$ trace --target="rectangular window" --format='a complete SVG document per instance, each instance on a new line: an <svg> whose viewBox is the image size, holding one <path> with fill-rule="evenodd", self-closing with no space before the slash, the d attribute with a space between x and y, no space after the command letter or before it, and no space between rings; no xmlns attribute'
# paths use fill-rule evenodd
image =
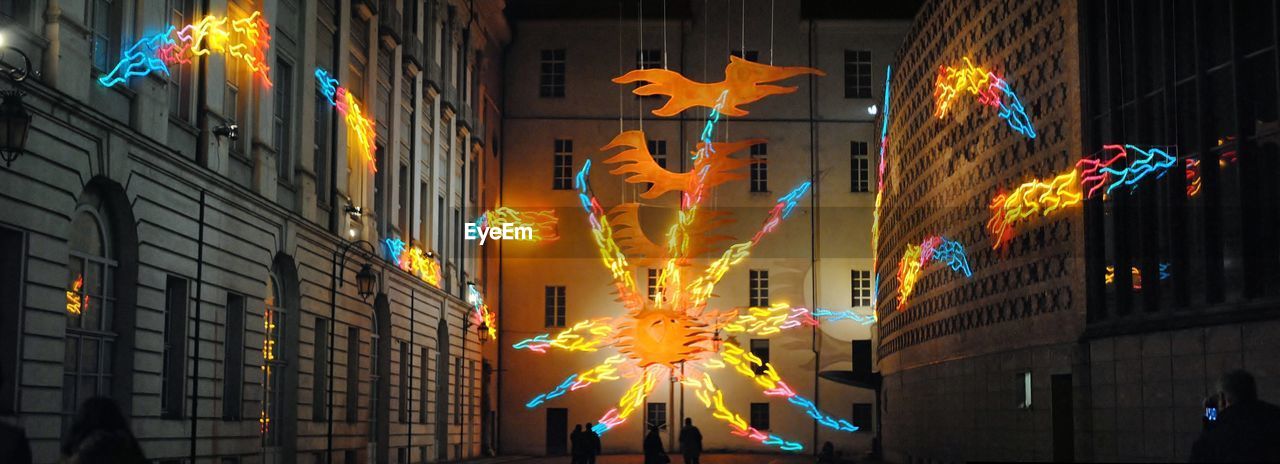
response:
<svg viewBox="0 0 1280 464"><path fill-rule="evenodd" d="M769 307L768 270L759 270L753 269L749 271L749 306L756 307Z"/></svg>
<svg viewBox="0 0 1280 464"><path fill-rule="evenodd" d="M187 336L187 319L189 300L189 283L187 279L174 276L166 276L166 298L164 318L165 326L163 354L163 371L161 390L161 418L171 419L183 417L183 406L185 394L185 379Z"/></svg>
<svg viewBox="0 0 1280 464"><path fill-rule="evenodd" d="M397 464L410 464L409 453L409 448L405 447L397 448Z"/></svg>
<svg viewBox="0 0 1280 464"><path fill-rule="evenodd" d="M292 137L292 120L293 116L292 87L293 72L291 63L284 60L277 60L275 78L273 84L274 94L273 140L277 151L278 171L278 181L287 183L292 180L293 155L291 143Z"/></svg>
<svg viewBox="0 0 1280 464"><path fill-rule="evenodd" d="M240 95L241 79L239 60L227 60L225 67L225 84L223 106L223 115L228 124L234 124L238 121L244 122L248 119L241 115ZM230 153L243 156L243 149L242 140L247 137L242 137L237 140L228 140ZM327 105L327 98L324 103Z"/></svg>
<svg viewBox="0 0 1280 464"><path fill-rule="evenodd" d="M667 142L664 140L646 140L647 147L655 162L661 167L665 169L667 166Z"/></svg>
<svg viewBox="0 0 1280 464"><path fill-rule="evenodd" d="M750 352L761 360L761 365L752 367L757 375L765 372L764 365L770 362L770 348L768 339L750 339Z"/></svg>
<svg viewBox="0 0 1280 464"><path fill-rule="evenodd" d="M561 98L565 97L565 49L555 49L553 50L541 50L541 58L539 80L539 97Z"/></svg>
<svg viewBox="0 0 1280 464"><path fill-rule="evenodd" d="M1032 373L1029 371L1017 373L1017 393L1019 397L1019 403L1018 407L1021 409L1030 409L1032 405Z"/></svg>
<svg viewBox="0 0 1280 464"><path fill-rule="evenodd" d="M7 308L0 312L0 414L11 414L17 410L17 392L19 368L18 358L21 328L21 311L17 310L23 300L21 295L25 254L25 238L23 232L13 229L0 227L0 308Z"/></svg>
<svg viewBox="0 0 1280 464"><path fill-rule="evenodd" d="M333 145L333 134L331 130L334 124L333 116L334 112L333 108L323 94L317 91L316 95L315 116L315 136L313 148L314 168L316 175L315 192L318 204L324 207L329 206L331 201L328 195L330 165L333 155L332 149Z"/></svg>
<svg viewBox="0 0 1280 464"><path fill-rule="evenodd" d="M191 122L191 77L192 67L190 63L178 63L170 66L168 82L170 117L186 122ZM169 0L169 8L170 24L178 25L191 23L193 18L192 11L192 0Z"/></svg>
<svg viewBox="0 0 1280 464"><path fill-rule="evenodd" d="M762 143L751 146L749 150L750 158L752 162L749 169L749 182L750 192L768 192L767 150L767 144Z"/></svg>
<svg viewBox="0 0 1280 464"><path fill-rule="evenodd" d="M851 270L851 305L855 308L867 308L871 306L872 292L872 282L871 271L867 270L855 270Z"/></svg>
<svg viewBox="0 0 1280 464"><path fill-rule="evenodd" d="M545 306L544 325L547 327L564 327L566 322L565 310L566 300L566 286L545 286Z"/></svg>
<svg viewBox="0 0 1280 464"><path fill-rule="evenodd" d="M664 427L667 423L667 403L660 403L651 402L646 403L645 416L646 429L650 427Z"/></svg>
<svg viewBox="0 0 1280 464"><path fill-rule="evenodd" d="M419 380L419 386L418 422L423 424L428 423L428 393L429 365L430 353L428 348L424 347L420 349Z"/></svg>
<svg viewBox="0 0 1280 464"><path fill-rule="evenodd" d="M658 269L651 268L647 270L647 294L649 299L656 302L660 291L658 281L660 270Z"/></svg>
<svg viewBox="0 0 1280 464"><path fill-rule="evenodd" d="M553 189L558 190L568 190L573 188L573 141L565 139L555 139L554 144L553 173Z"/></svg>
<svg viewBox="0 0 1280 464"><path fill-rule="evenodd" d="M851 168L851 192L869 192L870 179L871 174L867 148L868 144L862 141L851 141L850 146Z"/></svg>
<svg viewBox="0 0 1280 464"><path fill-rule="evenodd" d="M408 423L410 415L410 383L412 379L411 370L411 354L410 347L408 342L401 341L399 348L399 367L398 380L399 384L398 413L398 418L400 423Z"/></svg>
<svg viewBox="0 0 1280 464"><path fill-rule="evenodd" d="M871 88L871 52L867 50L844 50L844 57L845 66L844 73L845 98L871 98L872 93Z"/></svg>
<svg viewBox="0 0 1280 464"><path fill-rule="evenodd" d="M636 69L653 69L662 67L662 51L659 49L639 49L636 54Z"/></svg>
<svg viewBox="0 0 1280 464"><path fill-rule="evenodd" d="M242 406L245 344L244 340L246 303L243 295L229 293L227 296L225 338L224 343L224 375L222 405L222 416L224 420L240 420L242 416Z"/></svg>
<svg viewBox="0 0 1280 464"><path fill-rule="evenodd" d="M346 370L346 418L346 422L353 423L357 422L358 411L360 352L360 329L356 327L348 327Z"/></svg>
<svg viewBox="0 0 1280 464"><path fill-rule="evenodd" d="M758 62L758 51L754 50L742 50L740 49L731 51L731 56L735 56L752 62Z"/></svg>
<svg viewBox="0 0 1280 464"><path fill-rule="evenodd" d="M751 403L750 408L750 427L760 431L765 431L770 430L769 403Z"/></svg>
<svg viewBox="0 0 1280 464"><path fill-rule="evenodd" d="M453 412L454 424L462 424L462 404L463 382L463 357L455 357L453 369L454 374L453 379Z"/></svg>
<svg viewBox="0 0 1280 464"><path fill-rule="evenodd" d="M437 201L437 218L436 228L437 236L436 245L433 249L441 252L445 250L445 231L446 227L445 220L445 200L443 196L438 196ZM442 255L436 258L442 260L443 260Z"/></svg>
<svg viewBox="0 0 1280 464"><path fill-rule="evenodd" d="M868 403L853 403L851 423L859 428L858 432L872 432L874 429L873 416L872 418L873 410L872 404Z"/></svg>
<svg viewBox="0 0 1280 464"><path fill-rule="evenodd" d="M314 352L312 359L313 364L312 401L312 419L316 421L322 421L327 419L327 398L328 364L330 353L329 346L328 319L316 316L313 337Z"/></svg>
<svg viewBox="0 0 1280 464"><path fill-rule="evenodd" d="M409 164L401 163L398 174L398 194L399 200L398 209L398 229L401 235L406 241L410 241L409 235L410 227L411 193L412 195Z"/></svg>
<svg viewBox="0 0 1280 464"><path fill-rule="evenodd" d="M101 73L105 73L111 70L112 63L118 56L120 20L118 0L92 0L87 4L92 5L86 15L90 23L92 64L95 70Z"/></svg>
<svg viewBox="0 0 1280 464"><path fill-rule="evenodd" d="M418 234L417 239L419 244L428 242L430 237L429 226L429 203L430 193L428 182L420 182L419 200Z"/></svg>

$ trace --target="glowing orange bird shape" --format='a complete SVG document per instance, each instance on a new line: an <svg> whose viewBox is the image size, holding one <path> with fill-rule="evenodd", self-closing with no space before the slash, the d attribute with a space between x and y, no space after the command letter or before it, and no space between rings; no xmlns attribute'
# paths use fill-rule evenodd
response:
<svg viewBox="0 0 1280 464"><path fill-rule="evenodd" d="M671 97L663 106L652 111L654 115L668 117L676 115L686 109L697 106L714 108L718 98L726 89L729 93L720 113L729 116L743 116L749 113L738 106L754 102L768 96L795 92L798 88L765 84L804 74L826 75L821 70L805 67L782 67L757 63L732 56L725 70L726 80L713 83L701 83L690 80L678 73L663 69L649 69L633 70L611 81L621 84L640 82L648 83L633 90L634 94L642 96L665 95Z"/></svg>

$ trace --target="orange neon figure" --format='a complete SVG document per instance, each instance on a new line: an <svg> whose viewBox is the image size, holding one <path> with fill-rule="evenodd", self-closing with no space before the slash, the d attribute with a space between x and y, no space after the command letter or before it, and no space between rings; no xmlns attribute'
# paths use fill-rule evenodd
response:
<svg viewBox="0 0 1280 464"><path fill-rule="evenodd" d="M505 223L509 223L517 227L529 227L532 232L531 241L537 242L542 241L555 241L559 239L558 230L558 219L554 210L532 211L521 211L508 207L503 206L484 213L476 222L486 225L497 227Z"/></svg>
<svg viewBox="0 0 1280 464"><path fill-rule="evenodd" d="M795 88L758 85L802 74L823 74L816 69L773 67L731 58L726 81L712 84L696 83L667 70L638 70L614 80L619 83L650 82L634 92L641 95L665 94L673 98L654 114L671 116L696 105L712 108L686 172L673 172L659 166L646 148L645 135L639 131L622 132L601 150L623 149L605 161L630 184L651 184L641 196L650 199L669 192L679 192L681 206L674 224L666 229L665 241L650 240L641 226L638 204L628 203L606 210L592 191L588 180L592 164L589 159L576 174L575 185L603 265L610 275L616 297L624 312L620 316L581 321L556 334L546 333L513 344L514 349L542 353L553 351L590 352L612 349L617 354L590 369L570 374L549 391L526 403L531 409L598 382L629 377L632 382L614 408L605 412L593 430L601 434L624 423L643 403L662 377L672 377L695 389L695 394L715 417L727 423L733 433L785 451L800 451L802 444L749 427L745 420L725 407L723 393L711 379L710 370L730 368L752 377L766 394L783 397L822 424L843 431L855 431L857 427L820 412L815 405L786 386L772 366L745 350L721 339L721 334L768 336L790 328L817 325L821 317L807 309L776 305L766 308L712 308L713 290L731 268L747 258L761 240L792 214L812 185L806 181L778 199L758 230L748 239L736 239L716 234L715 229L732 221L724 211L710 211L705 201L716 187L744 177L742 170L753 161L730 156L762 140L714 142L714 126L721 116L746 115L740 106L770 95L793 92ZM639 263L658 269L656 291L649 295L637 283L632 269ZM693 259L711 254L709 265L696 265ZM714 251L710 244L731 240L732 245ZM846 313L823 312L830 321ZM764 378L756 378L753 369L770 373Z"/></svg>
<svg viewBox="0 0 1280 464"><path fill-rule="evenodd" d="M642 82L648 83L633 90L634 94L642 96L663 95L671 97L664 106L652 111L654 115L667 117L674 116L691 107L715 108L718 96L728 91L728 97L719 113L728 116L743 116L749 113L738 106L752 103L772 95L788 94L796 91L797 87L772 85L768 83L806 74L825 76L824 72L814 68L773 66L754 62L732 56L725 70L725 80L712 83L702 83L693 81L676 72L664 69L646 69L634 70L612 80L619 84Z"/></svg>
<svg viewBox="0 0 1280 464"><path fill-rule="evenodd" d="M998 249L1012 239L1014 224L1025 220L1038 213L1045 216L1062 209L1079 203L1082 199L1081 184L1078 171L1074 168L1047 181L1034 179L1020 185L1011 192L998 194L989 205L991 217L987 224L987 229L994 238L993 249Z"/></svg>

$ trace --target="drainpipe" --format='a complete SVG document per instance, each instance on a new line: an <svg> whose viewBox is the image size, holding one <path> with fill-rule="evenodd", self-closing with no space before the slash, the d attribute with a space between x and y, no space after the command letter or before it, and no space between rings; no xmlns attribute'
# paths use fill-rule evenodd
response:
<svg viewBox="0 0 1280 464"><path fill-rule="evenodd" d="M811 233L811 267L812 271L811 288L813 307L817 307L819 297L818 293L819 269L818 265L819 209L818 195L820 190L818 184L817 127L814 121L817 89L815 76L811 74L807 77L809 81L809 108L810 174L811 190L810 197L811 213L810 217ZM813 387L814 405L820 405L820 380L819 376L821 351L817 325L811 327L811 348L814 354ZM808 67L813 68L814 64L816 23L811 17L808 26ZM819 449L819 426L815 418L812 428L812 444L815 456Z"/></svg>
<svg viewBox="0 0 1280 464"><path fill-rule="evenodd" d="M190 418L191 426L189 448L190 462L196 462L198 407L199 390L198 386L199 378L200 330L202 319L202 302L203 274L204 262L203 257L206 203L206 191L202 189L200 195L200 207L198 217L199 228L198 233L195 320L195 333L196 341L194 345L192 379L192 389Z"/></svg>
<svg viewBox="0 0 1280 464"><path fill-rule="evenodd" d="M49 0L44 14L45 26L44 36L49 43L42 58L41 79L51 87L58 88L59 62L61 52L60 35L60 19L62 12L59 0Z"/></svg>

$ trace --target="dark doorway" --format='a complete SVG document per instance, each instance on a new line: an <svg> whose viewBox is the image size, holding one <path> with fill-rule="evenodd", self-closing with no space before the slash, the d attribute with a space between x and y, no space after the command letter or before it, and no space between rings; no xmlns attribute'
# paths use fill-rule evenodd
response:
<svg viewBox="0 0 1280 464"><path fill-rule="evenodd" d="M1074 431L1073 408L1073 395L1072 376L1068 374L1052 375L1051 383L1053 444L1053 454L1055 462L1074 462Z"/></svg>
<svg viewBox="0 0 1280 464"><path fill-rule="evenodd" d="M548 408L546 411L546 454L550 456L566 454L567 449L568 415L567 409L563 408Z"/></svg>

